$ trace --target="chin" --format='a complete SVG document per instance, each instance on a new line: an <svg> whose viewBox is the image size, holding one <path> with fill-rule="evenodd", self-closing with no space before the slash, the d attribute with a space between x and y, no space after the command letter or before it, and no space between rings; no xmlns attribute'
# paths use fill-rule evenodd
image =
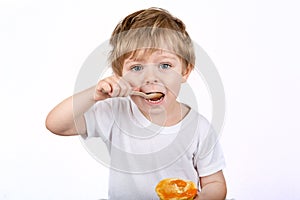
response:
<svg viewBox="0 0 300 200"><path fill-rule="evenodd" d="M140 107L139 107L142 112L147 115L150 115L154 117L156 116L165 115L166 113L166 109L162 106L142 106Z"/></svg>

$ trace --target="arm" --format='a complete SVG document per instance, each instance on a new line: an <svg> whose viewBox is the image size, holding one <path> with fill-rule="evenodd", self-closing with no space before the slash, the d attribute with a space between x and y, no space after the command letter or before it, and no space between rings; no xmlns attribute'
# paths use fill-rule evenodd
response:
<svg viewBox="0 0 300 200"><path fill-rule="evenodd" d="M65 136L81 134L86 134L86 129L84 117L84 113L96 102L93 97L94 92L96 87L92 87L88 89L67 98L60 103L51 110L46 119L46 126L48 130L55 134ZM73 101L75 105L73 107Z"/></svg>
<svg viewBox="0 0 300 200"><path fill-rule="evenodd" d="M86 126L85 121L84 114L94 103L98 101L105 100L106 98L122 96L129 96L131 89L129 83L119 77L115 76L112 76L100 81L97 85L76 94L66 99L59 104L51 110L46 119L46 126L48 130L55 134L60 135L66 136L82 134L86 134Z"/></svg>
<svg viewBox="0 0 300 200"><path fill-rule="evenodd" d="M197 196L195 199L196 200L224 200L226 197L227 190L226 186L226 182L222 171L219 171L211 175L203 177L200 177L200 181L201 191Z"/></svg>

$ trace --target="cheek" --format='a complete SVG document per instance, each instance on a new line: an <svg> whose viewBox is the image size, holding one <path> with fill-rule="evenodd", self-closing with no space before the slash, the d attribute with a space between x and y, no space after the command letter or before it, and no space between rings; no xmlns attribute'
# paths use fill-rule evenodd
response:
<svg viewBox="0 0 300 200"><path fill-rule="evenodd" d="M177 96L179 92L180 91L182 78L181 75L175 75L177 76L168 77L164 79L164 84L173 95Z"/></svg>
<svg viewBox="0 0 300 200"><path fill-rule="evenodd" d="M142 83L142 79L141 81L140 77L135 76L135 77L130 78L128 81L132 87L141 87Z"/></svg>
<svg viewBox="0 0 300 200"><path fill-rule="evenodd" d="M123 77L131 86L135 87L136 85L136 87L141 85L142 77L142 76L129 72L124 74L123 73Z"/></svg>

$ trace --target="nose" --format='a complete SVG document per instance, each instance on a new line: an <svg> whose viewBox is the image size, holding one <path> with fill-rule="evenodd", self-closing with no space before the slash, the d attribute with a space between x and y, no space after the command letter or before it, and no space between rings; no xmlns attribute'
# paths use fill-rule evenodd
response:
<svg viewBox="0 0 300 200"><path fill-rule="evenodd" d="M157 83L158 83L158 80L156 79L152 79L154 80L146 80L146 84Z"/></svg>
<svg viewBox="0 0 300 200"><path fill-rule="evenodd" d="M157 74L155 70L155 67L151 66L148 66L146 71L145 71L146 73L144 75L144 82L147 84L158 83L158 78Z"/></svg>

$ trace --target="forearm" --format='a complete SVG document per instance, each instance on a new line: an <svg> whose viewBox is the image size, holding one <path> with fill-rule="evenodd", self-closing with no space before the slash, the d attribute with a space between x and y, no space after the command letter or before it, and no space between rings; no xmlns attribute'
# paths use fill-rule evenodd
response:
<svg viewBox="0 0 300 200"><path fill-rule="evenodd" d="M59 135L68 135L85 134L86 130L84 117L84 113L95 103L94 96L95 87L91 87L66 99L56 106L48 115L46 121L46 127L52 132Z"/></svg>
<svg viewBox="0 0 300 200"><path fill-rule="evenodd" d="M97 85L85 90L70 97L66 99L56 106L48 115L46 121L46 127L52 132L59 135L69 135L86 134L86 126L84 117L84 113L97 101L100 101L108 98L117 97L124 97L129 95L132 89L129 83L125 80L117 76L113 75L100 81Z"/></svg>
<svg viewBox="0 0 300 200"><path fill-rule="evenodd" d="M209 183L203 187L201 191L197 196L195 199L196 200L224 200L226 197L227 190L226 187L226 183L224 182L211 182L213 183Z"/></svg>

